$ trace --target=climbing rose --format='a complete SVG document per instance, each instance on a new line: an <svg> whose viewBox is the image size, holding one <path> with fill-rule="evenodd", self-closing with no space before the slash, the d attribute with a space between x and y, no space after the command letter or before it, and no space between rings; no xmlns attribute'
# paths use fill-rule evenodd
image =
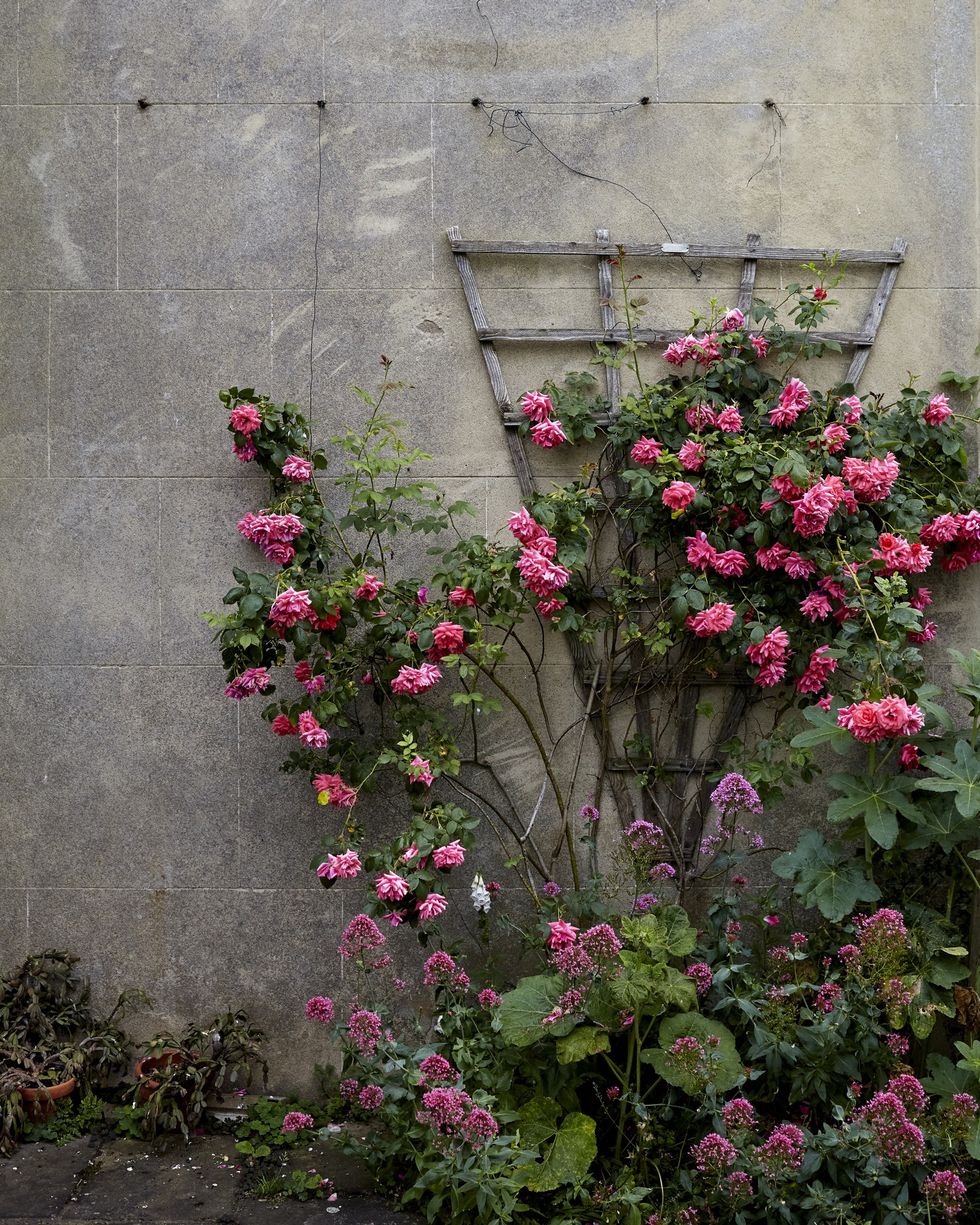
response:
<svg viewBox="0 0 980 1225"><path fill-rule="evenodd" d="M635 463L648 466L655 464L663 453L664 448L660 443L651 437L642 437L633 444L629 455Z"/></svg>
<svg viewBox="0 0 980 1225"><path fill-rule="evenodd" d="M272 721L271 728L274 734L278 736L297 735L299 730L298 726L292 723L288 716L279 713Z"/></svg>
<svg viewBox="0 0 980 1225"><path fill-rule="evenodd" d="M544 448L552 448L568 441L560 422L554 419L547 419L540 422L532 427L531 432L532 439L534 443Z"/></svg>
<svg viewBox="0 0 980 1225"><path fill-rule="evenodd" d="M246 436L250 435L261 426L261 416L256 406L252 405L240 405L231 411L229 421L233 430Z"/></svg>
<svg viewBox="0 0 980 1225"><path fill-rule="evenodd" d="M300 740L306 747L318 749L326 748L329 743L330 737L329 732L322 728L315 716L309 711L302 711L298 718L298 725Z"/></svg>
<svg viewBox="0 0 980 1225"><path fill-rule="evenodd" d="M735 619L735 609L728 603L717 603L709 608L687 618L686 624L698 637L706 637L722 633L730 629Z"/></svg>
<svg viewBox="0 0 980 1225"><path fill-rule="evenodd" d="M575 942L578 931L576 927L564 920L559 920L549 923L550 933L547 940L548 946L553 949L557 949Z"/></svg>
<svg viewBox="0 0 980 1225"><path fill-rule="evenodd" d="M424 663L417 668L407 665L403 665L391 683L392 693L417 695L429 689L441 679L441 672L434 664Z"/></svg>
<svg viewBox="0 0 980 1225"><path fill-rule="evenodd" d="M301 483L309 481L312 475L313 469L313 462L298 456L290 455L283 464L282 474L289 479Z"/></svg>
<svg viewBox="0 0 980 1225"><path fill-rule="evenodd" d="M548 394L536 392L527 392L521 399L521 407L524 415L534 421L540 423L547 420L553 410L552 402Z"/></svg>
<svg viewBox="0 0 980 1225"><path fill-rule="evenodd" d="M384 584L382 580L373 574L365 573L359 585L356 589L354 594L356 598L370 601L376 599Z"/></svg>
<svg viewBox="0 0 980 1225"><path fill-rule="evenodd" d="M418 906L419 918L424 922L436 917L443 913L448 905L445 897L437 893L429 893Z"/></svg>
<svg viewBox="0 0 980 1225"><path fill-rule="evenodd" d="M237 701L241 700L256 693L260 693L268 689L272 682L267 670L264 666L248 669L229 683L224 690L225 695Z"/></svg>
<svg viewBox="0 0 980 1225"><path fill-rule="evenodd" d="M455 607L476 607L476 600L474 592L467 587L458 586L449 592L449 602Z"/></svg>
<svg viewBox="0 0 980 1225"><path fill-rule="evenodd" d="M889 451L884 459L873 457L865 461L855 457L848 457L843 460L842 469L843 477L859 501L871 503L884 500L888 496L900 470L899 465L893 453Z"/></svg>
<svg viewBox="0 0 980 1225"><path fill-rule="evenodd" d="M432 853L433 862L437 869L449 868L463 864L465 857L465 850L457 839L452 842L436 849Z"/></svg>
<svg viewBox="0 0 980 1225"><path fill-rule="evenodd" d="M837 669L837 660L827 655L830 650L829 644L825 644L813 651L804 674L796 681L796 690L801 693L819 693L826 683L827 677Z"/></svg>
<svg viewBox="0 0 980 1225"><path fill-rule="evenodd" d="M352 807L357 797L357 791L349 786L336 774L316 774L312 780L319 797L327 796L326 800L321 797L320 802L333 804L338 807Z"/></svg>
<svg viewBox="0 0 980 1225"><path fill-rule="evenodd" d="M403 898L408 892L408 883L395 872L387 872L380 875L375 884L375 890L379 899L390 901L397 901Z"/></svg>
<svg viewBox="0 0 980 1225"><path fill-rule="evenodd" d="M704 466L705 458L705 447L703 443L688 438L682 445L678 452L678 459L682 468L688 471L698 471Z"/></svg>
<svg viewBox="0 0 980 1225"><path fill-rule="evenodd" d="M721 330L725 333L741 329L745 323L745 314L738 308L731 308L723 317L721 321Z"/></svg>
<svg viewBox="0 0 980 1225"><path fill-rule="evenodd" d="M749 337L751 345L754 349L757 356L760 360L767 356L769 344L767 339L760 335L753 335Z"/></svg>
<svg viewBox="0 0 980 1225"><path fill-rule="evenodd" d="M322 879L351 879L356 877L363 868L357 852L350 850L338 855L328 854L325 860L317 869L317 875Z"/></svg>
<svg viewBox="0 0 980 1225"><path fill-rule="evenodd" d="M923 414L924 421L931 426L941 426L953 413L949 406L948 397L944 394L938 394L930 400L928 406Z"/></svg>
<svg viewBox="0 0 980 1225"><path fill-rule="evenodd" d="M433 783L434 777L430 768L430 762L416 754L409 764L407 771L409 779L414 783L421 783L428 787Z"/></svg>
<svg viewBox="0 0 980 1225"><path fill-rule="evenodd" d="M460 625L449 621L440 621L433 631L434 650L443 655L460 653L465 649L464 630Z"/></svg>
<svg viewBox="0 0 980 1225"><path fill-rule="evenodd" d="M677 480L670 483L663 491L661 497L663 505L676 512L683 511L695 499L697 492L696 488L688 482Z"/></svg>
<svg viewBox="0 0 980 1225"><path fill-rule="evenodd" d="M293 627L299 622L309 618L314 615L310 598L308 591L298 591L290 587L278 595L272 604L269 615L269 621L286 629Z"/></svg>
<svg viewBox="0 0 980 1225"><path fill-rule="evenodd" d="M742 418L737 406L733 404L725 407L725 409L718 415L716 424L723 432L730 433L740 433L743 427L743 423Z"/></svg>
<svg viewBox="0 0 980 1225"><path fill-rule="evenodd" d="M725 577L742 577L750 566L749 558L737 549L731 549L723 552L716 552L711 563L715 571Z"/></svg>

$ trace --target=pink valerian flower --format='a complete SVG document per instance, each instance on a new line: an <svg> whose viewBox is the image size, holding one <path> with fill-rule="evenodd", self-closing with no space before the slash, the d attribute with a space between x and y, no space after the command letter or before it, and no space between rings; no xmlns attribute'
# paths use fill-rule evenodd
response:
<svg viewBox="0 0 980 1225"><path fill-rule="evenodd" d="M622 944L612 927L604 923L596 925L582 933L579 938L579 945L592 957L601 963L610 961L622 951Z"/></svg>
<svg viewBox="0 0 980 1225"><path fill-rule="evenodd" d="M685 413L685 418L689 427L698 433L709 427L715 426L717 418L714 409L702 402L688 407Z"/></svg>
<svg viewBox="0 0 980 1225"><path fill-rule="evenodd" d="M234 431L247 437L256 431L262 424L261 414L256 406L249 404L242 404L231 410L229 417L229 424Z"/></svg>
<svg viewBox="0 0 980 1225"><path fill-rule="evenodd" d="M302 1111L289 1111L283 1118L281 1126L281 1132L288 1134L294 1133L314 1126L314 1117Z"/></svg>
<svg viewBox="0 0 980 1225"><path fill-rule="evenodd" d="M450 843L435 849L432 854L432 859L436 868L447 869L463 864L465 857L465 850L457 839Z"/></svg>
<svg viewBox="0 0 980 1225"><path fill-rule="evenodd" d="M860 1111L860 1116L871 1126L875 1147L880 1155L901 1164L906 1164L921 1160L924 1153L924 1137L920 1128L909 1120L905 1105L898 1095L886 1090L875 1094L866 1106Z"/></svg>
<svg viewBox="0 0 980 1225"><path fill-rule="evenodd" d="M319 996L313 996L307 1002L305 1008L305 1014L307 1018L328 1025L334 1018L334 1003L329 997Z"/></svg>
<svg viewBox="0 0 980 1225"><path fill-rule="evenodd" d="M431 662L437 663L447 655L454 655L462 653L465 649L464 628L454 622L445 620L439 622L433 630L433 646L429 652Z"/></svg>
<svg viewBox="0 0 980 1225"><path fill-rule="evenodd" d="M831 603L827 596L819 592L811 592L800 604L800 612L812 622L825 619L830 616L832 609Z"/></svg>
<svg viewBox="0 0 980 1225"><path fill-rule="evenodd" d="M517 562L516 566L526 587L534 594L543 598L547 598L567 584L571 576L570 571L564 567L552 561L535 547L526 547Z"/></svg>
<svg viewBox="0 0 980 1225"><path fill-rule="evenodd" d="M830 424L823 430L823 437L826 443L828 454L837 454L843 450L850 437L848 430L842 424Z"/></svg>
<svg viewBox="0 0 980 1225"><path fill-rule="evenodd" d="M298 725L300 741L307 747L317 749L326 748L330 740L330 733L321 727L315 715L309 711L302 711L298 717Z"/></svg>
<svg viewBox="0 0 980 1225"><path fill-rule="evenodd" d="M758 815L762 815L763 809L759 795L746 778L733 771L722 778L710 795L710 801L726 816L743 810Z"/></svg>
<svg viewBox="0 0 980 1225"><path fill-rule="evenodd" d="M664 506L679 514L688 507L697 495L697 488L686 481L674 480L662 492L661 499Z"/></svg>
<svg viewBox="0 0 980 1225"><path fill-rule="evenodd" d="M531 420L540 423L549 419L553 410L553 405L549 395L538 392L528 392L523 395L520 402L522 413Z"/></svg>
<svg viewBox="0 0 980 1225"><path fill-rule="evenodd" d="M446 910L447 904L446 898L440 894L431 891L418 905L418 916L422 922L426 922L439 916Z"/></svg>
<svg viewBox="0 0 980 1225"><path fill-rule="evenodd" d="M759 360L764 359L768 353L769 343L767 339L760 335L750 335L749 340Z"/></svg>
<svg viewBox="0 0 980 1225"><path fill-rule="evenodd" d="M743 428L743 421L737 405L730 404L717 416L716 424L719 429L726 433L739 433Z"/></svg>
<svg viewBox="0 0 980 1225"><path fill-rule="evenodd" d="M265 692L273 683L266 667L255 667L248 669L230 682L226 687L224 691L225 696L240 701L253 694Z"/></svg>
<svg viewBox="0 0 980 1225"><path fill-rule="evenodd" d="M423 971L423 986L446 986L450 985L459 972L459 968L453 958L443 950L438 950L429 957L424 964Z"/></svg>
<svg viewBox="0 0 980 1225"><path fill-rule="evenodd" d="M704 443L687 438L678 451L678 459L682 468L687 471L699 471L704 467L705 459L705 448Z"/></svg>
<svg viewBox="0 0 980 1225"><path fill-rule="evenodd" d="M888 497L901 469L893 453L889 451L884 459L874 457L864 460L854 457L847 457L843 460L842 469L843 478L859 501L869 503L881 501Z"/></svg>
<svg viewBox="0 0 980 1225"><path fill-rule="evenodd" d="M967 1188L965 1184L953 1170L941 1170L930 1175L920 1187L930 1206L941 1212L950 1220L960 1213L965 1205Z"/></svg>
<svg viewBox="0 0 980 1225"><path fill-rule="evenodd" d="M786 1123L774 1128L767 1140L755 1150L755 1158L763 1167L770 1178L786 1176L798 1169L802 1163L805 1152L805 1135L802 1130L794 1125Z"/></svg>
<svg viewBox="0 0 980 1225"><path fill-rule="evenodd" d="M436 1085L442 1082L451 1083L458 1079L459 1074L450 1062L441 1055L433 1054L424 1058L419 1064L420 1084L427 1085Z"/></svg>
<svg viewBox="0 0 980 1225"><path fill-rule="evenodd" d="M578 932L578 928L563 920L558 920L549 923L550 934L547 939L548 948L557 949L575 943Z"/></svg>
<svg viewBox="0 0 980 1225"><path fill-rule="evenodd" d="M313 776L313 785L319 796L324 796L328 798L319 802L332 804L337 807L348 808L352 807L357 798L357 791L344 782L338 774L322 773Z"/></svg>
<svg viewBox="0 0 980 1225"><path fill-rule="evenodd" d="M801 693L818 693L825 687L828 677L837 669L837 660L829 655L830 648L829 644L824 644L812 652L805 672L796 682L796 690Z"/></svg>
<svg viewBox="0 0 980 1225"><path fill-rule="evenodd" d="M303 620L310 619L315 615L308 590L298 591L290 587L279 594L274 600L269 613L269 621L285 629L291 628Z"/></svg>
<svg viewBox="0 0 980 1225"><path fill-rule="evenodd" d="M454 1135L463 1122L472 1103L469 1095L458 1089L446 1087L432 1089L424 1094L422 1100L423 1109L417 1112L416 1117L417 1121L430 1127L441 1135Z"/></svg>
<svg viewBox="0 0 980 1225"><path fill-rule="evenodd" d="M696 569L706 569L713 566L718 556L718 550L709 543L704 531L697 531L694 536L685 538L687 563Z"/></svg>
<svg viewBox="0 0 980 1225"><path fill-rule="evenodd" d="M717 552L712 562L712 566L716 573L728 578L741 577L746 573L751 564L750 559L743 553L736 549L731 549L721 552Z"/></svg>
<svg viewBox="0 0 980 1225"><path fill-rule="evenodd" d="M481 1007L488 1010L498 1006L501 1002L501 998L496 991L491 988L485 988L477 994L477 1000Z"/></svg>
<svg viewBox="0 0 980 1225"><path fill-rule="evenodd" d="M339 1083L339 1092L342 1099L349 1102L358 1096L360 1088L359 1082L354 1078L346 1078Z"/></svg>
<svg viewBox="0 0 980 1225"><path fill-rule="evenodd" d="M559 421L553 418L538 422L531 429L532 440L535 444L544 448L552 448L569 441Z"/></svg>
<svg viewBox="0 0 980 1225"><path fill-rule="evenodd" d="M355 590L354 595L356 599L371 601L375 600L384 586L384 581L372 574L368 573L364 573L359 584Z"/></svg>
<svg viewBox="0 0 980 1225"><path fill-rule="evenodd" d="M664 832L662 828L644 819L636 819L626 829L623 836L635 853L646 852L660 853L663 849Z"/></svg>
<svg viewBox="0 0 980 1225"><path fill-rule="evenodd" d="M814 1000L814 1008L827 1014L831 1013L843 993L841 987L836 983L828 981L820 986Z"/></svg>
<svg viewBox="0 0 980 1225"><path fill-rule="evenodd" d="M373 1112L380 1108L384 1101L384 1090L380 1085L368 1085L361 1089L358 1095L358 1105L364 1110L368 1112Z"/></svg>
<svg viewBox="0 0 980 1225"><path fill-rule="evenodd" d="M748 1100L743 1098L735 1098L725 1104L721 1111L722 1118L728 1133L736 1133L743 1130L750 1130L754 1128L756 1123L756 1116L754 1108Z"/></svg>
<svg viewBox="0 0 980 1225"><path fill-rule="evenodd" d="M938 394L931 399L923 414L923 420L930 426L942 426L948 418L953 415L953 411L949 406L948 397L944 394Z"/></svg>
<svg viewBox="0 0 980 1225"><path fill-rule="evenodd" d="M344 931L338 951L342 959L346 961L361 959L364 954L382 946L386 943L386 939L372 918L364 914L359 914L350 921Z"/></svg>
<svg viewBox="0 0 980 1225"><path fill-rule="evenodd" d="M374 1055L382 1035L382 1023L378 1014L372 1011L361 1009L352 1013L348 1021L347 1030L349 1038L360 1054L369 1057Z"/></svg>
<svg viewBox="0 0 980 1225"><path fill-rule="evenodd" d="M417 753L411 760L407 768L407 776L411 782L423 784L427 787L431 786L434 780L430 765L430 760L421 758Z"/></svg>
<svg viewBox="0 0 980 1225"><path fill-rule="evenodd" d="M313 465L311 461L300 456L289 455L283 465L282 470L283 476L295 482L304 483L309 481L313 472Z"/></svg>
<svg viewBox="0 0 980 1225"><path fill-rule="evenodd" d="M407 881L397 873L390 871L379 875L375 883L375 891L378 898L387 901L399 901L408 893L409 889Z"/></svg>
<svg viewBox="0 0 980 1225"><path fill-rule="evenodd" d="M708 964L703 962L699 962L689 965L684 973L695 982L696 992L699 997L705 995L711 987L713 980L712 970Z"/></svg>
<svg viewBox="0 0 980 1225"><path fill-rule="evenodd" d="M471 589L461 586L457 586L450 591L449 596L449 602L455 607L476 607L476 598L474 593Z"/></svg>
<svg viewBox="0 0 980 1225"><path fill-rule="evenodd" d="M298 726L291 721L285 714L279 714L272 719L271 728L275 735L280 736L297 735L299 731Z"/></svg>
<svg viewBox="0 0 980 1225"><path fill-rule="evenodd" d="M735 619L735 609L728 603L717 603L693 616L688 616L685 624L697 637L706 637L715 635L725 632L731 628Z"/></svg>
<svg viewBox="0 0 980 1225"><path fill-rule="evenodd" d="M745 324L745 314L738 308L732 308L722 317L721 324L721 330L726 333L742 329Z"/></svg>
<svg viewBox="0 0 980 1225"><path fill-rule="evenodd" d="M910 1046L908 1039L900 1034L890 1034L886 1040L886 1044L893 1055L900 1059L909 1053Z"/></svg>
<svg viewBox="0 0 980 1225"><path fill-rule="evenodd" d="M417 695L426 691L439 681L442 675L438 667L430 663L424 663L417 668L404 664L391 682L391 692L398 694Z"/></svg>
<svg viewBox="0 0 980 1225"><path fill-rule="evenodd" d="M362 870L362 865L357 851L349 850L338 855L329 853L317 869L318 878L330 880L339 879L352 879L359 875Z"/></svg>
<svg viewBox="0 0 980 1225"><path fill-rule="evenodd" d="M907 1112L911 1117L916 1118L924 1114L928 1108L929 1103L927 1095L923 1086L916 1076L908 1073L904 1073L890 1079L886 1086L886 1092L894 1094L901 1102Z"/></svg>
<svg viewBox="0 0 980 1225"><path fill-rule="evenodd" d="M738 1150L730 1140L712 1131L690 1149L690 1156L694 1159L697 1170L717 1177L734 1165L738 1157Z"/></svg>
<svg viewBox="0 0 980 1225"><path fill-rule="evenodd" d="M630 452L631 459L635 463L647 466L651 466L657 463L664 451L664 446L652 437L641 437L632 446Z"/></svg>
<svg viewBox="0 0 980 1225"><path fill-rule="evenodd" d="M906 743L902 748L900 752L899 759L901 769L906 770L914 770L919 768L920 762L920 755L918 747L911 743Z"/></svg>

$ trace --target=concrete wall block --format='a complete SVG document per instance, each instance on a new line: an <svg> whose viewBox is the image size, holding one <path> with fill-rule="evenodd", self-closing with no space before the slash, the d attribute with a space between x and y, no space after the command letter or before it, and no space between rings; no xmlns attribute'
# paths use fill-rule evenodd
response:
<svg viewBox="0 0 980 1225"><path fill-rule="evenodd" d="M0 613L0 663L59 665L154 663L159 657L157 583L158 493L155 482L129 481L4 480L0 482L0 515L8 524L6 563L9 573L23 579L10 585Z"/></svg>
<svg viewBox="0 0 980 1225"><path fill-rule="evenodd" d="M200 292L160 291L52 295L52 472L59 475L118 476L170 475L175 476L231 475L245 471L232 454L226 416L216 392L231 385L261 387L269 378L270 293L262 292Z"/></svg>
<svg viewBox="0 0 980 1225"><path fill-rule="evenodd" d="M321 0L290 0L290 4L270 4L265 0L180 0L162 5L150 0L121 5L111 0L88 0L83 4L53 5L42 0L20 0L21 101L33 102L135 101L144 96L154 101L309 101L321 96L322 51Z"/></svg>
<svg viewBox="0 0 980 1225"><path fill-rule="evenodd" d="M233 877L237 866L237 711L223 695L221 668L181 669L45 667L0 669L4 734L8 765L3 810L4 845L11 835L21 846L29 883L43 885L67 879L75 886L115 887L135 884L154 888L222 884Z"/></svg>
<svg viewBox="0 0 980 1225"><path fill-rule="evenodd" d="M329 6L326 34L326 95L329 100L468 101L475 95L494 99L515 98L528 102L595 98L620 102L656 93L656 0L612 0L600 8L588 0L561 0L547 5L518 7L487 3L481 9L467 0L451 0L435 5L423 0L408 0L394 8L383 0L354 4L347 0Z"/></svg>
<svg viewBox="0 0 980 1225"><path fill-rule="evenodd" d="M107 288L115 285L116 132L114 110L103 107L34 107L5 109L0 127L0 163L5 167L0 183L0 213L12 239L0 245L0 288L16 289L71 288Z"/></svg>
<svg viewBox="0 0 980 1225"><path fill-rule="evenodd" d="M43 476L47 472L48 356L48 294L4 293L0 295L0 473L11 476Z"/></svg>
<svg viewBox="0 0 980 1225"><path fill-rule="evenodd" d="M283 288L312 285L315 217L317 114L316 107L186 105L177 107L158 106L145 110L125 108L120 113L119 184L119 283L122 288Z"/></svg>

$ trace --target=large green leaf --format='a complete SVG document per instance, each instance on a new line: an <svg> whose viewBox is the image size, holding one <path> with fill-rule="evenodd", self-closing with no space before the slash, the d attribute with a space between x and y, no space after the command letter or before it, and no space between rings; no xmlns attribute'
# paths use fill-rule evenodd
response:
<svg viewBox="0 0 980 1225"><path fill-rule="evenodd" d="M915 815L911 818L914 828L903 835L903 845L911 849L919 849L933 845L941 847L947 854L952 853L953 845L977 837L977 823L974 818L962 816L947 796L934 795L930 797L924 797L924 801L918 808Z"/></svg>
<svg viewBox="0 0 980 1225"><path fill-rule="evenodd" d="M927 1092L947 1100L960 1093L972 1091L975 1087L975 1079L969 1070L963 1066L963 1060L956 1066L948 1057L935 1053L931 1053L925 1058L929 1074L922 1078L922 1083Z"/></svg>
<svg viewBox="0 0 980 1225"><path fill-rule="evenodd" d="M584 1026L580 1025L569 1034L559 1039L556 1044L557 1059L560 1064L572 1063L610 1049L610 1041L608 1032L593 1026Z"/></svg>
<svg viewBox="0 0 980 1225"><path fill-rule="evenodd" d="M921 764L938 777L921 779L918 784L921 789L937 792L950 792L954 794L957 809L963 817L974 817L980 810L980 758L966 741L961 740L956 743L953 760L940 756L923 757Z"/></svg>
<svg viewBox="0 0 980 1225"><path fill-rule="evenodd" d="M829 844L818 831L808 830L801 835L795 849L776 858L772 866L776 876L794 881L794 893L808 907L817 907L825 917L838 923L851 914L859 902L874 902L881 896L879 888L865 876L862 866L852 858L849 850L836 844Z"/></svg>
<svg viewBox="0 0 980 1225"><path fill-rule="evenodd" d="M561 978L551 975L539 975L521 979L513 990L504 994L495 1012L494 1027L498 1029L507 1044L519 1047L525 1047L546 1036L559 1036L568 1033L575 1025L575 1018L564 1018L546 1029L542 1028L541 1021L553 1011L563 990Z"/></svg>
<svg viewBox="0 0 980 1225"><path fill-rule="evenodd" d="M702 1042L710 1053L712 1070L710 1082L716 1092L723 1094L740 1082L743 1076L743 1066L737 1050L733 1034L724 1025L697 1012L689 1012L668 1017L661 1023L658 1034L660 1047L643 1051L640 1057L642 1062L650 1063L663 1079L691 1095L700 1095L703 1087L701 1080L669 1055L669 1048L681 1037L693 1036ZM710 1038L715 1045L707 1045Z"/></svg>
<svg viewBox="0 0 980 1225"><path fill-rule="evenodd" d="M897 839L899 830L896 812L910 817L918 810L908 793L917 785L916 780L906 775L889 775L863 776L842 774L831 776L828 781L834 789L843 793L843 798L834 801L828 806L827 817L832 822L861 822L874 841L886 849L890 849Z"/></svg>
<svg viewBox="0 0 980 1225"><path fill-rule="evenodd" d="M514 1175L531 1191L546 1192L567 1184L578 1185L582 1183L597 1153L595 1137L595 1120L578 1112L569 1114L557 1125L560 1108L553 1099L535 1098L521 1110L518 1127L522 1147L538 1149L543 1159L539 1162L531 1162L517 1168Z"/></svg>
<svg viewBox="0 0 980 1225"><path fill-rule="evenodd" d="M635 1011L643 1009L653 1012L661 1012L670 1007L690 1008L696 1003L696 988L692 979L675 968L662 962L651 962L645 954L624 950L620 955L624 970L609 983L610 994L620 1008Z"/></svg>
<svg viewBox="0 0 980 1225"><path fill-rule="evenodd" d="M622 931L626 940L635 947L642 947L655 959L665 961L674 956L685 956L694 950L697 939L696 929L691 925L686 911L678 905L665 904L640 917L625 920L622 925Z"/></svg>
<svg viewBox="0 0 980 1225"><path fill-rule="evenodd" d="M806 708L803 712L804 719L813 725L810 729L805 730L794 737L791 742L791 747L798 748L813 747L828 743L839 755L848 752L853 745L853 739L847 730L837 726L837 711L825 711L815 705Z"/></svg>

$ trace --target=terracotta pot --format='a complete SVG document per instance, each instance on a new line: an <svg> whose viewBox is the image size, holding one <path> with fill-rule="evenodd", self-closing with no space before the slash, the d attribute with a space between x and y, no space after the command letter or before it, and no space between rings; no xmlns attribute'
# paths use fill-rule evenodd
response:
<svg viewBox="0 0 980 1225"><path fill-rule="evenodd" d="M185 1056L177 1050L165 1050L156 1056L147 1056L137 1061L133 1072L139 1083L137 1097L137 1102L144 1103L160 1086L161 1082L151 1076L155 1070L173 1066L177 1066L186 1062Z"/></svg>
<svg viewBox="0 0 980 1225"><path fill-rule="evenodd" d="M52 1117L56 1111L56 1101L70 1095L76 1087L77 1082L76 1078L72 1078L59 1084L35 1088L23 1088L19 1090L24 1107L25 1114L31 1122L42 1123Z"/></svg>

